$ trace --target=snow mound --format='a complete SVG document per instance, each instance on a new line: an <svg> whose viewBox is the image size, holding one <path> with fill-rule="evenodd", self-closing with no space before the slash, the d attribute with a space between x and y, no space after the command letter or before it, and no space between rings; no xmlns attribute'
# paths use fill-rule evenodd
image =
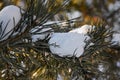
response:
<svg viewBox="0 0 120 80"><path fill-rule="evenodd" d="M7 39L12 33L15 26L17 25L21 18L21 11L19 7L12 5L8 5L10 6L7 6L0 11L0 25L1 23L0 30L0 41Z"/></svg>
<svg viewBox="0 0 120 80"><path fill-rule="evenodd" d="M115 45L120 45L120 34L118 33L114 34L113 33L113 37L112 41L114 44Z"/></svg>
<svg viewBox="0 0 120 80"><path fill-rule="evenodd" d="M87 34L89 32L87 31L92 31L92 28L93 30L95 26L89 25L84 25L80 27L72 30L68 32L71 33L80 33Z"/></svg>
<svg viewBox="0 0 120 80"><path fill-rule="evenodd" d="M83 54L84 50L84 48L86 44L85 42L84 42L86 38L86 40L90 39L90 37L86 35L82 34L74 33L54 33L51 37L48 43L50 44L50 49L53 54L56 54L62 57L66 56L70 57L74 55L74 56L79 57Z"/></svg>

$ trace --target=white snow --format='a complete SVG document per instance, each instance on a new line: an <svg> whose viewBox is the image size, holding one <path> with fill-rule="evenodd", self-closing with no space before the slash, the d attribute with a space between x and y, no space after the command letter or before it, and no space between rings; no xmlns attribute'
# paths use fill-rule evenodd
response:
<svg viewBox="0 0 120 80"><path fill-rule="evenodd" d="M17 25L21 18L21 12L19 7L12 5L8 5L10 6L7 6L0 11L0 24L2 24L0 28L0 41L7 39L11 34L12 33L15 26Z"/></svg>
<svg viewBox="0 0 120 80"><path fill-rule="evenodd" d="M105 68L103 64L99 64L98 66L98 70L102 72L105 72Z"/></svg>
<svg viewBox="0 0 120 80"><path fill-rule="evenodd" d="M92 31L92 28L93 30L95 26L89 25L84 25L82 26L77 28L70 31L68 32L71 33L80 33L87 34L89 32L87 31Z"/></svg>
<svg viewBox="0 0 120 80"><path fill-rule="evenodd" d="M50 51L54 54L56 54L62 57L67 56L72 57L70 56L74 56L78 57L82 55L84 51L84 48L86 44L84 41L85 41L85 38L87 40L91 38L88 36L87 37L87 32L92 29L92 26L90 25L84 25L79 28L75 29L74 29L69 32L63 33L47 32L45 31L53 31L53 29L49 27L42 28L45 26L36 26L35 29L34 29L30 32L35 32L39 29L41 30L36 33L41 33L39 34L34 35L33 33L32 38L33 42L38 41L36 40L41 40L45 39L49 34L49 36L50 39L48 43L50 44L49 49L50 47ZM47 22L49 23L46 23L46 25L49 24L51 24L55 22L50 23L52 22Z"/></svg>
<svg viewBox="0 0 120 80"><path fill-rule="evenodd" d="M88 36L87 37L87 32L92 30L95 26L88 25L84 25L80 27L72 30L68 32L64 33L53 33L53 34L50 39L49 41L50 47L51 52L54 54L56 54L62 57L67 56L71 57L72 56L80 57L83 53L84 52L84 48L86 44L84 41L85 41L85 38L87 40L91 38Z"/></svg>
<svg viewBox="0 0 120 80"><path fill-rule="evenodd" d="M73 33L54 33L51 37L49 41L50 47L51 52L54 54L56 54L62 57L67 56L71 57L71 56L75 55L73 56L79 57L83 54L85 45L87 44L84 42L86 38L88 41L89 37L89 36L83 34Z"/></svg>
<svg viewBox="0 0 120 80"><path fill-rule="evenodd" d="M67 15L68 19L72 19L80 17L82 14L81 12L77 11L72 11L71 13L67 13Z"/></svg>
<svg viewBox="0 0 120 80"><path fill-rule="evenodd" d="M43 24L43 26L37 26L30 31L32 33L36 32L38 29L41 29L37 32L38 34L34 34L32 35L32 40L34 42L38 41L38 40L44 40L48 36L49 39L54 32L54 30L48 26L48 27L46 25L56 24L61 26L65 26L67 25L66 22L61 22L61 21L47 21L45 24ZM45 26L45 27L44 27Z"/></svg>
<svg viewBox="0 0 120 80"><path fill-rule="evenodd" d="M86 2L88 5L92 5L93 1L94 0L86 0Z"/></svg>
<svg viewBox="0 0 120 80"><path fill-rule="evenodd" d="M108 4L110 5L108 7L109 11L113 11L119 9L120 7L120 1L115 1L115 3Z"/></svg>
<svg viewBox="0 0 120 80"><path fill-rule="evenodd" d="M113 12L120 9L120 0L116 0L114 3L110 3L108 7L109 11L108 15L109 13L109 15ZM112 24L114 25L113 30L114 31L120 32L120 25L119 27L120 23L120 16L118 11L118 14L114 15L115 20L113 21L116 21ZM112 18L111 17L111 19L112 19Z"/></svg>
<svg viewBox="0 0 120 80"><path fill-rule="evenodd" d="M116 33L112 35L114 36L113 37L112 42L116 45L120 45L120 33Z"/></svg>
<svg viewBox="0 0 120 80"><path fill-rule="evenodd" d="M116 66L120 68L120 61L117 61L116 64Z"/></svg>
<svg viewBox="0 0 120 80"><path fill-rule="evenodd" d="M68 25L67 21L48 21L44 24L42 25L48 25L55 24L61 26L68 26Z"/></svg>
<svg viewBox="0 0 120 80"><path fill-rule="evenodd" d="M42 28L45 26L41 27L43 26L36 26L35 28L31 30L31 34L32 33L36 32L36 33L37 34L32 34L32 41L35 42L39 40L44 40L45 38L49 38L53 33L53 29L49 27ZM39 29L41 29L37 32L36 31Z"/></svg>
<svg viewBox="0 0 120 80"><path fill-rule="evenodd" d="M59 74L58 73L57 80L63 80L62 76Z"/></svg>

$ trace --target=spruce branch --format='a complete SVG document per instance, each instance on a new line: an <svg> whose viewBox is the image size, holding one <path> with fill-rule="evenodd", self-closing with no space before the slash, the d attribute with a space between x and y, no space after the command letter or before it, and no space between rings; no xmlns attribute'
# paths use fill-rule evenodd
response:
<svg viewBox="0 0 120 80"><path fill-rule="evenodd" d="M13 32L8 39L0 42L0 54L2 59L7 63L4 64L8 64L9 68L8 69L10 75L5 74L5 76L2 77L8 77L5 79L12 79L19 75L23 75L23 76L27 75L28 72L31 72L38 67L34 65L39 65L40 67L41 63L38 59L40 59L40 55L42 59L42 57L46 57L42 54L43 52L42 50L38 50L42 47L40 46L43 42L41 44L39 41L39 43L40 45L35 45L31 40L30 31L32 29L36 26L40 26L44 24L47 20L53 17L61 8L65 7L66 3L70 0L65 0L62 5L58 5L58 7L56 7L56 0L47 0L47 2L46 2L43 0L29 0L27 2L28 4L27 9L23 12L25 13L21 14L22 16L22 17L20 21L16 27L16 28L12 30ZM16 32L18 32L18 34L14 36L12 34ZM19 69L23 72L22 73L18 71L18 74L16 70L20 70ZM34 64L29 67L27 66L31 64ZM8 27L7 24L5 30ZM23 64L26 66L25 68L23 65ZM44 51L46 49L45 47ZM1 34L3 34L2 32ZM22 61L23 63L21 63ZM40 64L38 64L39 62Z"/></svg>
<svg viewBox="0 0 120 80"><path fill-rule="evenodd" d="M37 80L41 79L42 80L55 80L58 78L58 74L59 75L63 77L63 79L70 80L74 79L79 80L87 80L97 76L100 75L104 76L106 74L105 73L98 70L98 65L101 64L108 64L106 60L112 58L111 51L112 50L114 50L113 46L111 46L111 42L109 39L113 33L110 28L106 28L106 24L102 23L96 24L94 29L88 33L91 39L87 41L85 39L86 44L84 54L80 57L78 58L74 56L70 57L61 57L57 55L52 54L49 49L49 44L48 44L46 39L44 40L39 40L35 42L32 41L31 36L33 34L41 34L46 33L52 31L48 31L41 33L37 33L40 31L44 28L49 27L49 26L53 28L55 32L62 31L64 30L62 29L60 24L65 21L62 21L54 24L45 25L44 23L48 20L51 19L54 15L66 5L69 0L65 0L62 4L61 6L56 3L57 0L27 0L27 8L23 14L22 13L22 18L17 26L18 27L14 30L19 32L19 34L14 36L12 36L8 39L0 42L0 62L1 62L0 66L2 66L1 70L3 70L2 74L1 72L0 75L6 74L2 78L7 77L6 79L20 79L27 80L25 79L33 80L31 79ZM81 22L78 17L77 19L70 20L66 20L65 22L69 25L71 25L71 23L77 24L77 23L81 24ZM72 27L69 28L67 25L66 30L67 31L71 30ZM39 29L32 33L29 31L34 30L37 28L37 29ZM74 27L79 27L75 25L74 25ZM5 72L4 70L8 69ZM6 67L3 66L6 65ZM0 30L1 32L1 27Z"/></svg>

